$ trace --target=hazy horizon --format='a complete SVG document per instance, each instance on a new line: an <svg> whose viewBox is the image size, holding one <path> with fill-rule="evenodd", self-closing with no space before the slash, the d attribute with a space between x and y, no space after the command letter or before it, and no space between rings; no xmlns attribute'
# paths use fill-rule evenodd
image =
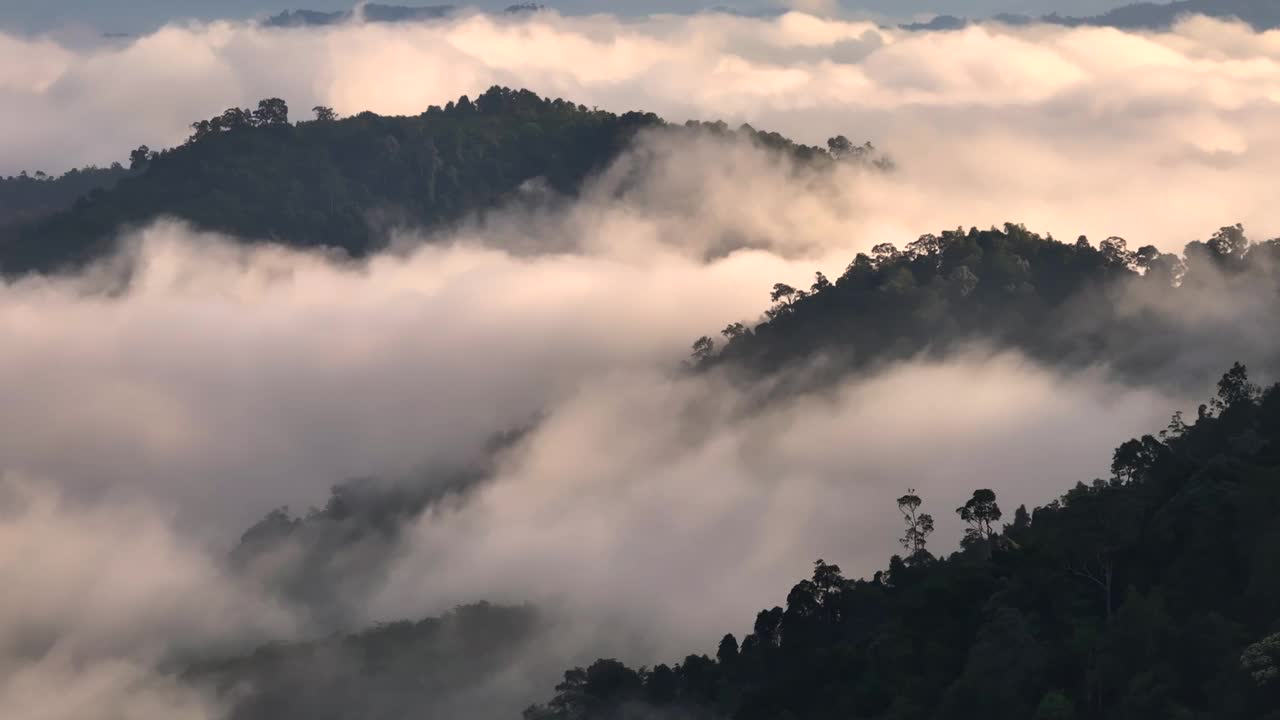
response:
<svg viewBox="0 0 1280 720"><path fill-rule="evenodd" d="M242 19L297 9L328 11L351 9L357 3L350 0L127 0L12 0L0 6L0 30L27 32L71 31L84 26L103 33L143 33L170 22L191 19ZM849 15L862 13L901 18L943 14L978 17L1004 12L1038 15L1055 11L1065 15L1089 15L1129 3L1119 0L1083 0L1073 3L1056 0L636 0L556 0L541 3L563 13L612 13L638 15L663 12L687 13L724 6L749 12L790 7ZM516 0L474 0L470 2L452 2L448 0L381 0L381 4L414 6L453 5L498 11Z"/></svg>

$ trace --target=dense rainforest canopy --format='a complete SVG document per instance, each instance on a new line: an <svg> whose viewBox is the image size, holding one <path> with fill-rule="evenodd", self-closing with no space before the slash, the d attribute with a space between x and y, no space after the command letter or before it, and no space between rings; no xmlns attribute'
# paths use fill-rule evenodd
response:
<svg viewBox="0 0 1280 720"><path fill-rule="evenodd" d="M897 501L903 550L870 578L845 579L838 565L818 560L810 578L795 584L784 606L761 611L742 637L727 635L715 648L668 665L633 668L610 658L567 671L548 703L527 709L527 720L657 717L696 718L993 718L997 720L1148 719L1275 720L1280 717L1280 438L1280 384L1263 391L1238 363L1218 380L1217 393L1190 419L1176 412L1164 430L1122 443L1114 452L1110 477L1080 483L1042 508L1003 510L995 492L979 487L960 508L936 508L909 488ZM231 717L242 720L277 717L400 717L406 708L449 714L461 688L484 688L537 639L538 615L532 609L480 605L437 619L395 623L306 643L267 646L247 655L191 662L183 678L231 701ZM327 506L299 519L277 510L245 535L233 556L238 567L290 537L316 547L311 563L341 557L347 570L392 552L386 541L399 523L440 499L357 486L338 488ZM933 541L934 514L954 511L967 528L958 549L948 552ZM342 591L331 575L328 588L310 587L312 596Z"/></svg>
<svg viewBox="0 0 1280 720"><path fill-rule="evenodd" d="M156 153L145 146L131 153L132 176L77 200L73 207L30 223L0 229L0 270L9 274L74 267L111 251L118 231L164 216L180 218L201 229L225 232L243 239L276 241L290 246L338 248L357 258L386 245L388 230L398 227L429 228L498 206L536 178L557 195L574 195L587 179L619 156L644 128L676 133L739 134L807 162L828 162L835 158L886 164L870 145L854 145L843 137L833 138L827 148L798 145L777 134L757 131L747 126L732 131L723 123L691 123L672 127L652 113L631 112L618 114L495 86L473 100L466 97L412 117L386 117L367 112L341 120L330 108L314 107L315 120L291 123L289 106L279 98L264 99L255 110L231 108L215 118L194 123L192 137L182 146Z"/></svg>
<svg viewBox="0 0 1280 720"><path fill-rule="evenodd" d="M1272 720L1280 717L1280 523L1280 384L1262 392L1238 364L1220 379L1218 395L1189 423L1176 414L1165 431L1126 442L1115 451L1111 477L1080 484L1044 507L1004 514L991 490L980 489L956 512L969 527L958 551L936 556L927 543L933 523L928 500L908 491L897 503L904 520L903 551L871 579L847 580L836 565L818 559L811 578L794 585L784 606L761 611L742 640L726 635L714 651L651 667L632 668L608 658L567 672L549 703L526 710L527 720L659 717L760 719L815 718L1069 720L1074 718Z"/></svg>
<svg viewBox="0 0 1280 720"><path fill-rule="evenodd" d="M814 366L821 377L928 353L940 355L974 341L1015 348L1050 365L1072 367L1103 365L1136 382L1175 382L1194 389L1211 383L1223 364L1244 356L1267 374L1280 369L1273 332L1280 307L1280 239L1253 243L1240 225L1223 227L1204 241L1189 242L1181 255L1162 252L1152 245L1131 250L1122 238L1111 237L1095 245L1083 237L1067 244L1008 223L1003 229L950 231L922 236L901 249L887 243L857 255L834 281L819 272L809 287L775 284L770 294L772 304L759 324L731 323L720 332L723 338L701 337L693 345L693 360L701 368L725 367L765 373L800 364Z"/></svg>
<svg viewBox="0 0 1280 720"><path fill-rule="evenodd" d="M116 163L106 168L91 166L71 170L60 176L51 176L42 171L31 173L24 171L14 176L0 177L0 227L32 221L69 208L80 198L95 192L109 189L122 179L131 175L132 171Z"/></svg>
<svg viewBox="0 0 1280 720"><path fill-rule="evenodd" d="M467 717L469 698L491 691L486 685L535 641L541 625L536 609L526 606L498 606L483 602L458 608L438 618L388 623L350 634L337 634L315 641L265 646L247 655L191 664L182 675L185 682L211 688L217 694L235 698L228 720L279 720L283 718L306 718L310 720L391 720L405 717L406 707L419 717Z"/></svg>
<svg viewBox="0 0 1280 720"><path fill-rule="evenodd" d="M612 658L568 671L548 703L527 710L528 720L652 717L705 718L1135 718L1280 718L1280 530L1280 384L1262 391L1239 363L1218 379L1217 392L1190 420L1177 413L1164 430L1122 443L1114 452L1111 477L1082 483L1043 507L1004 512L994 491L979 487L955 513L968 528L958 551L940 554L931 542L937 508L908 488L898 502L904 551L872 578L846 579L837 565L818 560L812 577L794 586L784 606L762 611L745 637L726 636L714 651L667 665L631 668ZM913 356L930 332L940 333L939 350L978 336L1051 354L1071 348L1066 330L1087 331L1075 340L1136 373L1148 361L1154 374L1166 368L1133 348L1164 336L1165 353L1217 356L1182 346L1200 330L1177 325L1164 304L1220 298L1207 325L1256 313L1264 324L1275 317L1277 242L1251 243L1238 226L1226 227L1177 256L1145 248L1130 252L1122 241L1059 243L1010 225L1002 230L949 232L921 238L904 250L883 246L856 258L834 283L820 276L808 290L775 285L766 319L754 328L730 325L722 352L707 337L695 345L695 371L727 370L749 378L847 346L839 371ZM236 552L241 564L289 538L304 538L320 568L293 580L331 582L322 559L343 556L375 568L367 549L385 553L401 518L416 517L441 496L369 494L354 486L337 489L327 508L297 519L277 510L246 534ZM344 698L399 682L399 670L390 667L343 680ZM387 645L410 655L417 641L408 624L385 630ZM265 689L236 705L239 718L262 718L262 706ZM232 662L239 680L276 677L244 659ZM444 485L460 493L484 481L482 472ZM403 689L400 697L429 706L434 698ZM1054 333L1032 333L1037 324L1055 327ZM942 317L958 325L920 325ZM874 348L867 360L853 350Z"/></svg>

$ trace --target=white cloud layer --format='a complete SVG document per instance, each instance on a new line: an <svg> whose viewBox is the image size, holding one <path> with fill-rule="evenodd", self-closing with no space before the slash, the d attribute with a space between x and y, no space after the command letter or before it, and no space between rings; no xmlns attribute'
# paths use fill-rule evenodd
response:
<svg viewBox="0 0 1280 720"><path fill-rule="evenodd" d="M643 635L654 646L629 652L659 651L649 662L710 646L724 633L748 631L756 610L783 601L788 587L817 556L840 563L856 577L886 567L902 528L893 499L915 487L939 522L935 550L945 554L955 547L961 525L952 512L978 487L993 487L1009 513L1020 503L1041 504L1082 479L1108 474L1109 452L1117 438L1148 431L1168 417L1168 398L1115 385L1096 372L1063 378L1013 355L976 350L942 362L909 362L822 392L758 407L758 398L711 379L677 379L654 373L614 373L585 384L510 456L491 484L462 506L442 506L423 517L385 588L369 606L376 616L396 617L481 596L510 601L530 599L582 619L612 618L613 633Z"/></svg>
<svg viewBox="0 0 1280 720"><path fill-rule="evenodd" d="M146 666L126 659L110 658L89 662L72 660L55 654L15 668L10 675L0 671L0 708L9 720L81 720L86 717L125 718L132 720L217 720L223 716L216 705L170 678L159 676Z"/></svg>
<svg viewBox="0 0 1280 720"><path fill-rule="evenodd" d="M73 720L90 716L144 720L214 720L217 710L207 699L156 671L156 664L185 651L242 651L267 637L288 638L294 632L296 617L274 601L241 586L204 548L178 530L169 513L144 501L83 503L65 497L55 486L11 473L0 473L0 586L6 588L0 602L0 716L17 720Z"/></svg>
<svg viewBox="0 0 1280 720"><path fill-rule="evenodd" d="M576 228L613 241L570 253L522 257L464 240L354 266L282 249L236 247L168 223L147 230L132 246L139 272L121 295L86 294L87 279L26 281L0 288L0 327L12 341L0 362L0 453L9 469L48 478L79 507L137 508L126 535L59 511L58 503L33 504L10 533L33 549L49 544L80 564L21 565L22 549L4 567L34 575L9 578L25 588L52 582L76 598L112 568L48 527L55 519L92 537L119 537L98 549L113 558L154 552L159 594L127 575L106 587L182 603L170 590L218 583L217 565L194 538L227 541L272 506L322 501L328 485L358 475L410 476L418 466L467 457L492 433L543 417L472 500L433 511L410 536L403 559L365 605L370 621L433 614L472 600L533 601L626 618L665 651L697 632L734 630L818 555L841 561L855 574L869 574L885 562L899 530L891 502L908 486L919 488L937 516L944 549L959 533L949 512L976 486L995 487L1008 507L1045 502L1076 481L1105 473L1111 448L1129 436L1156 429L1185 399L1117 386L1099 370L1066 377L1010 355L979 350L942 362L908 362L814 395L769 402L715 378L683 378L672 372L691 338L735 318L752 318L772 280L807 276L814 264L747 249L708 261L644 241L653 228L634 219L629 234L588 202L567 215L592 214L598 222ZM134 603L105 592L90 612L54 614L45 624L131 629L110 613ZM20 600L18 610L58 611L34 597ZM685 589L701 599L694 604L654 587ZM193 618L177 615L175 636L192 631ZM163 613L142 606L152 630ZM0 618L10 628L30 624L30 618ZM676 237L697 238L696 222ZM548 224L570 234L575 224Z"/></svg>
<svg viewBox="0 0 1280 720"><path fill-rule="evenodd" d="M127 296L84 295L80 279L28 281L0 288L0 327L9 340L0 362L0 381L6 400L0 415L0 455L8 468L65 481L79 496L135 492L179 505L187 522L228 533L278 504L320 502L328 486L357 475L406 475L425 463L463 459L491 434L520 425L594 373L629 367L675 366L693 338L734 319L754 317L774 279L810 275L811 261L792 262L758 251L740 252L705 265L673 250L654 250L643 257L568 254L522 257L473 245L426 246L404 260L388 256L360 269L285 250L238 248L164 224L139 238L140 269ZM651 228L637 221L631 234L607 216L590 229L611 232L619 249Z"/></svg>

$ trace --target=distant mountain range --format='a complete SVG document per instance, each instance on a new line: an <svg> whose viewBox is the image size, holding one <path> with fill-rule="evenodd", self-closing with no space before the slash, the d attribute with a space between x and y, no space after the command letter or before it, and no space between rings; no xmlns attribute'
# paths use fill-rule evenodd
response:
<svg viewBox="0 0 1280 720"><path fill-rule="evenodd" d="M1145 2L1123 6L1103 14L1089 17L1067 17L1056 13L1038 17L1022 15L1004 14L993 16L990 20L1013 25L1043 23L1067 26L1092 26L1136 30L1148 29L1155 30L1168 28L1187 15L1200 15L1224 19L1237 19L1260 31L1280 28L1280 0L1180 0L1172 3L1160 4ZM928 22L902 25L903 29L915 31L931 31L959 29L979 21L943 14Z"/></svg>
<svg viewBox="0 0 1280 720"><path fill-rule="evenodd" d="M1280 0L1179 0L1171 3L1142 2L1123 6L1099 15L1076 17L1054 13L1038 16L1004 13L985 18L971 18L952 15L939 15L926 22L903 24L898 27L911 31L943 31L960 29L979 22L992 21L1012 25L1043 23L1073 27L1084 26L1109 27L1132 30L1165 30L1187 15L1200 15L1224 19L1237 19L1260 31L1280 29ZM269 27L310 27L340 24L357 20L376 23L422 22L452 17L461 7L452 5L408 6L370 3L360 10L322 11L299 9L286 11L264 19L262 25ZM784 10L744 10L720 4L706 11L747 17L768 18L783 14ZM510 5L501 13L511 15L547 10L545 5L529 2ZM106 37L116 39L134 37L128 33L108 33Z"/></svg>
<svg viewBox="0 0 1280 720"><path fill-rule="evenodd" d="M409 22L439 19L452 15L458 8L452 5L421 6L417 7L375 4L368 4L363 6L359 12L359 19L368 22ZM357 19L357 11L353 10L328 12L299 9L278 14L264 21L264 25L271 27L297 27L339 24ZM515 14L543 10L544 6L534 3L520 3L507 7L503 12L507 14Z"/></svg>

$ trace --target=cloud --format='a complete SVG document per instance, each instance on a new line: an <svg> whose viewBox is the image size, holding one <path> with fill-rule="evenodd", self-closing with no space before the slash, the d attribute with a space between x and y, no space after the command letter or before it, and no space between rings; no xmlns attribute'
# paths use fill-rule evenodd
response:
<svg viewBox="0 0 1280 720"><path fill-rule="evenodd" d="M131 490L178 505L185 522L227 535L275 505L318 502L330 485L358 475L409 475L428 463L458 461L476 451L488 435L527 423L546 404L571 391L580 378L605 369L677 364L693 338L736 318L755 316L766 289L778 275L809 275L812 261L788 261L757 250L737 253L706 264L670 249L640 256L559 254L524 257L472 244L428 246L403 259L387 256L362 267L334 264L318 256L266 248L244 249L164 223L138 237L139 268L126 295L84 295L81 279L31 281L0 287L0 326L11 340L0 363L7 402L0 416L0 451L8 468L57 479L80 498ZM653 224L607 214L586 227L611 234L617 248L641 247Z"/></svg>
<svg viewBox="0 0 1280 720"><path fill-rule="evenodd" d="M157 674L150 668L123 659L113 658L88 663L72 661L62 657L46 657L16 668L10 675L0 670L0 707L11 720L76 720L86 717L116 717L134 720L216 720L222 712L211 701L174 680Z"/></svg>
<svg viewBox="0 0 1280 720"><path fill-rule="evenodd" d="M817 174L748 144L656 134L648 136L568 203L533 209L521 202L433 236L403 229L396 251L359 263L273 246L247 246L164 219L131 235L120 255L80 277L26 278L0 286L0 330L10 341L0 360L0 452L8 471L44 479L56 498L31 505L52 520L11 530L33 547L65 544L84 563L20 581L57 597L81 597L110 564L60 536L64 524L156 552L153 576L123 578L86 614L28 596L14 607L52 613L35 625L115 648L127 637L206 650L226 603L248 602L213 558L272 506L321 503L329 486L359 475L432 483L431 469L472 459L493 433L539 421L473 494L434 507L385 558L386 571L335 590L368 621L422 616L481 599L572 609L576 628L550 655L528 660L536 677L590 647L653 658L702 646L690 637L736 630L820 555L843 563L852 574L872 574L895 548L894 497L915 486L938 515L942 548L959 533L949 512L976 486L995 487L1008 507L1045 502L1075 481L1105 473L1111 449L1128 436L1158 428L1172 410L1192 405L1178 390L1124 388L1102 369L1064 375L993 347L939 361L909 360L812 394L778 400L713 377L688 378L674 373L691 340L733 321L757 319L772 282L805 282L816 269L835 277L880 221L864 197L905 181L847 167ZM113 613L135 605L127 591L175 605L138 606L150 632L134 631ZM234 594L203 610L180 599L225 580ZM287 635L289 623L262 621L261 638ZM1193 324L1221 330L1223 315L1210 313ZM30 618L14 616L5 627L32 626ZM128 286L115 286L122 266L130 269ZM304 625L307 618L284 608L285 619ZM92 549L127 558L112 543ZM246 616L272 618L269 605ZM602 639L586 628L614 628Z"/></svg>
<svg viewBox="0 0 1280 720"><path fill-rule="evenodd" d="M905 34L794 13L769 21L727 17L462 19L444 24L271 31L231 22L166 28L129 44L88 49L0 34L0 155L19 164L106 161L133 145L181 141L187 121L268 95L287 95L296 108L323 102L344 111L410 112L499 82L615 109L650 108L675 119L721 116L818 142L837 131L887 147L901 168L888 176L842 168L824 176L739 144L649 136L563 207L515 207L449 230L403 229L395 252L358 264L279 247L249 247L163 219L131 233L123 254L86 275L0 284L0 456L8 474L0 504L0 585L19 588L0 602L0 706L43 717L75 717L87 705L202 719L215 710L157 672L159 659L294 635L307 618L230 576L218 558L241 529L272 506L321 502L329 485L359 475L430 481L425 469L470 458L491 434L539 420L471 494L438 505L413 524L360 604L370 621L437 613L463 601L534 601L572 616L547 651L494 682L526 691L567 660L602 653L641 663L706 648L724 631L740 632L820 555L858 576L882 568L900 530L892 500L914 486L940 523L934 549L945 552L960 531L951 510L978 486L996 489L1005 509L1045 502L1075 482L1106 473L1112 447L1192 403L1179 387L1126 388L1102 367L1071 373L1037 365L1001 347L980 347L943 359L909 359L810 393L779 398L716 376L674 372L693 337L757 317L773 282L806 283L816 269L837 277L856 251L947 227L1017 221L1064 236L1120 234L1170 249L1237 218L1263 236L1280 226L1270 201L1280 37L1198 20L1165 35L1128 35L1109 30L980 27L949 34ZM1266 328L1267 308L1250 304L1239 327L1229 306L1199 303L1186 325L1215 350L1233 327ZM122 265L132 269L128 287L110 287Z"/></svg>
<svg viewBox="0 0 1280 720"><path fill-rule="evenodd" d="M141 501L83 504L67 498L48 484L6 473L0 476L0 585L6 588L0 607L0 714L15 720L71 720L89 715L151 719L213 720L215 705L159 670L160 664L190 652L240 651L265 637L286 638L296 631L293 613L235 580L208 551L180 533L163 512Z"/></svg>
<svg viewBox="0 0 1280 720"><path fill-rule="evenodd" d="M934 551L949 553L961 531L952 511L977 487L995 488L1008 514L1020 503L1041 504L1078 481L1108 474L1109 450L1118 439L1163 425L1171 398L1115 385L1096 372L1062 377L1013 354L976 350L943 362L911 361L825 391L762 405L758 397L711 378L677 378L655 373L615 373L585 385L520 445L490 482L465 504L439 506L422 517L408 542L410 551L392 570L390 580L369 607L391 618L477 596L530 599L583 620L610 617L613 633L642 632L658 652L636 659L649 662L711 645L724 632L745 632L756 610L784 600L785 591L817 556L841 563L854 576L867 576L885 566L902 528L893 500L914 486L939 522Z"/></svg>
<svg viewBox="0 0 1280 720"><path fill-rule="evenodd" d="M272 246L248 247L165 220L131 235L121 256L84 277L33 278L0 285L0 330L10 341L0 360L0 388L7 400L0 416L0 454L7 469L57 481L64 491L80 499L132 494L170 506L190 531L226 544L270 507L319 504L330 486L353 477L411 478L473 459L491 435L522 426L602 375L676 367L694 339L736 321L753 322L765 307L768 288L780 281L805 286L816 270L835 278L881 226L862 196L892 179L851 167L818 174L744 143L654 134L587 185L579 199L548 210L517 205L431 237L406 229L396 243L403 250L359 264ZM1217 315L1204 323L1215 348L1234 347ZM134 267L126 292L102 290L121 264ZM1214 287L1200 299L1203 306L1226 290ZM1265 304L1249 316L1265 317Z"/></svg>
<svg viewBox="0 0 1280 720"><path fill-rule="evenodd" d="M893 153L901 168L896 177L857 192L875 240L897 241L943 227L1018 221L1062 236L1115 234L1175 250L1204 228L1242 220L1260 236L1280 235L1267 180L1280 151L1273 133L1280 90L1280 33L1256 34L1241 26L1200 19L1184 23L1171 33L1124 33L1113 29L979 26L951 33L907 33L793 12L771 20L712 15L620 19L609 16L499 18L471 15L440 23L399 26L370 24L318 29L270 30L236 22L169 26L129 43L91 48L64 46L45 38L0 34L0 120L6 129L0 145L8 173L119 159L138 144L171 145L184 139L190 121L268 96L287 97L297 111L321 102L344 112L414 113L497 82L614 110L651 109L677 122L690 117L745 122L819 144L836 133L872 140Z"/></svg>
<svg viewBox="0 0 1280 720"><path fill-rule="evenodd" d="M145 655L153 650L143 638L163 637L165 647L217 645L232 647L266 634L287 635L293 619L271 601L238 587L203 548L182 535L161 512L141 501L78 504L48 485L7 473L0 480L3 502L0 525L0 578L8 590L0 611L0 654L55 648L78 654L120 653Z"/></svg>
<svg viewBox="0 0 1280 720"><path fill-rule="evenodd" d="M122 682L166 682L151 671L156 655L218 652L223 638L280 638L309 627L306 612L269 603L216 559L241 530L272 506L320 503L330 485L358 475L431 483L427 468L467 460L493 433L540 420L472 494L435 506L381 560L387 568L334 591L366 621L426 616L475 600L537 603L566 611L551 642L494 678L494 697L527 701L562 667L600 653L650 660L703 647L696 639L738 630L819 555L841 562L855 575L882 567L898 533L892 498L916 486L939 517L941 548L958 533L948 514L974 486L994 486L1007 505L1044 502L1070 483L1104 472L1113 445L1159 424L1183 398L1118 386L1101 370L1068 377L999 351L980 351L944 362L911 361L813 394L777 401L714 377L684 377L675 372L692 338L736 320L757 318L771 283L839 273L854 247L827 245L825 237L857 235L862 214L841 188L875 181L875 175L848 169L831 176L808 173L755 147L656 135L604 172L575 202L551 210L515 206L431 238L401 237L400 250L358 264L280 247L245 246L165 220L134 234L119 256L81 277L29 278L0 286L0 329L10 340L0 361L0 452L8 471L45 479L9 519L9 581L26 589L0 621L15 647L88 648L95 662L124 662ZM58 561L26 566L19 559L47 546ZM131 268L127 287L115 286L121 266Z"/></svg>

